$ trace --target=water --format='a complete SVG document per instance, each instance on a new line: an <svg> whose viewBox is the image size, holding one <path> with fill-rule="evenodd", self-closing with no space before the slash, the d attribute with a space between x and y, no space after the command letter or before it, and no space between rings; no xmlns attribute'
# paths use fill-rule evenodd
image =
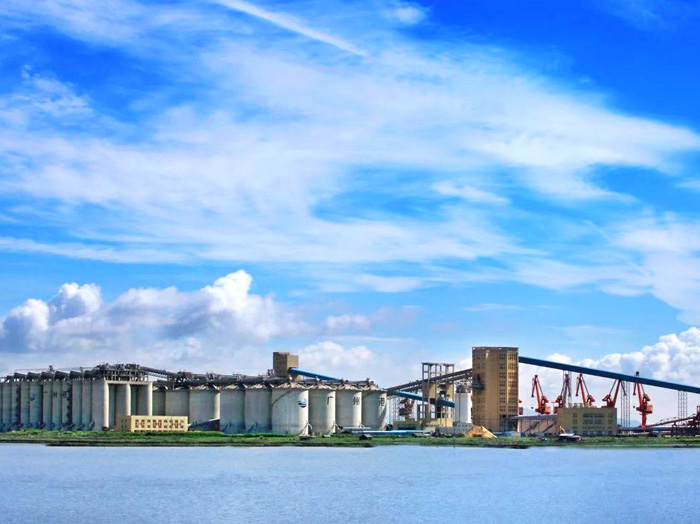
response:
<svg viewBox="0 0 700 524"><path fill-rule="evenodd" d="M460 448L390 447L352 449L310 448L62 448L31 445L0 445L0 522L128 522L133 521L166 522L329 523L338 522L363 523L500 522L630 522L697 522L696 491L699 479L700 450L678 449L654 450L529 449L525 450Z"/></svg>

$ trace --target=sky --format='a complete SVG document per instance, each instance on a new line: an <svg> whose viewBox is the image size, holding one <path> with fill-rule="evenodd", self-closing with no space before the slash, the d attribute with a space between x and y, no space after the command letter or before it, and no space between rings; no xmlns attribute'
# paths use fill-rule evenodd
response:
<svg viewBox="0 0 700 524"><path fill-rule="evenodd" d="M272 350L299 352L303 367L355 379L370 377L386 387L418 376L422 360L469 366L472 345L511 345L527 356L553 359L700 385L700 114L699 3L695 1L621 0L572 2L491 0L418 2L397 0L252 1L4 0L0 8L0 372L45 367L91 366L101 362L131 362L197 371L258 373L271 367ZM557 397L560 373L521 366L521 396L528 407L531 375L539 372L548 397ZM676 414L675 392L650 391L659 419ZM603 397L611 384L591 379L594 396Z"/></svg>

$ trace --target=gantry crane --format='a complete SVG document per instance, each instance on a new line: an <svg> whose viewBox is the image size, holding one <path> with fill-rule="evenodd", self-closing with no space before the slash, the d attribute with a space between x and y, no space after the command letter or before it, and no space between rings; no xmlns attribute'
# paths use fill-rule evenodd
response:
<svg viewBox="0 0 700 524"><path fill-rule="evenodd" d="M551 406L548 404L549 402L548 398L543 393L540 382L537 375L534 375L532 382L532 393L531 395L534 399L535 395L537 399L537 406L535 409L536 412L543 415L549 415L551 412Z"/></svg>
<svg viewBox="0 0 700 524"><path fill-rule="evenodd" d="M638 396L638 403L639 405L634 408L641 414L641 427L647 427L647 415L653 413L653 407L651 403L650 397L646 393L642 384L635 382L633 392L633 396L636 395ZM635 376L639 376L638 370L635 374Z"/></svg>
<svg viewBox="0 0 700 524"><path fill-rule="evenodd" d="M618 379L614 381L612 388L606 396L602 398L602 402L604 402L606 407L616 407L617 398L621 388L624 395L628 394L625 389L625 384L622 380Z"/></svg>
<svg viewBox="0 0 700 524"><path fill-rule="evenodd" d="M571 377L570 372L565 371L563 375L563 380L562 389L559 395L555 400L554 413L556 414L559 408L566 407L571 398L572 394Z"/></svg>
<svg viewBox="0 0 700 524"><path fill-rule="evenodd" d="M579 396L580 391L582 399L584 407L593 407L595 400L593 396L590 393L587 387L584 379L583 374L579 374L577 378L576 396Z"/></svg>

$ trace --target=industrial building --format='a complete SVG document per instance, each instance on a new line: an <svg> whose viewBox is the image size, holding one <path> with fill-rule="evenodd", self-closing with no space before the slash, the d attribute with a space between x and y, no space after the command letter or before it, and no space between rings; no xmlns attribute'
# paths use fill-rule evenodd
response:
<svg viewBox="0 0 700 524"><path fill-rule="evenodd" d="M513 431L517 429L517 423L513 420L519 413L518 370L518 347L473 347L472 352L472 421L474 425L482 426L493 432L508 431Z"/></svg>
<svg viewBox="0 0 700 524"><path fill-rule="evenodd" d="M53 430L83 430L98 431L120 428L127 430L181 430L183 424L190 429L214 429L229 433L329 434L346 427L363 427L369 430L383 430L387 423L387 393L369 380L353 382L327 377L298 369L298 357L287 353L274 353L273 370L259 376L204 374L173 372L132 364L109 365L103 364L88 369L59 370L49 369L9 375L0 383L0 431L34 428Z"/></svg>

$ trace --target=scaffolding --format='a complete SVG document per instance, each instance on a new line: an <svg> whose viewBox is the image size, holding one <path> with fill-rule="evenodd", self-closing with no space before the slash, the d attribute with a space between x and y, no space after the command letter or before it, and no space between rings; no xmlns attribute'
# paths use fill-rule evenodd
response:
<svg viewBox="0 0 700 524"><path fill-rule="evenodd" d="M678 419L685 419L688 415L688 401L687 392L683 391L678 391Z"/></svg>
<svg viewBox="0 0 700 524"><path fill-rule="evenodd" d="M454 374L454 364L427 362L422 362L422 400L420 404L420 408L419 419L425 424L450 425L453 418L453 408L438 405L438 400L454 400L454 381L445 381L444 375Z"/></svg>
<svg viewBox="0 0 700 524"><path fill-rule="evenodd" d="M630 428L631 424L631 400L630 395L631 391L630 386L630 382L623 382L622 394L621 403L621 422L623 428Z"/></svg>

